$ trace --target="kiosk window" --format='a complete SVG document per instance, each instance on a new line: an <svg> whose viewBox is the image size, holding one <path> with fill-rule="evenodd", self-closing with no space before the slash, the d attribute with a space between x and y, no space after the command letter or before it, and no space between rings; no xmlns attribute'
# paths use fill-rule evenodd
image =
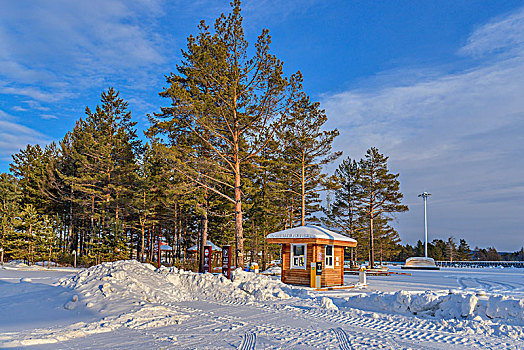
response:
<svg viewBox="0 0 524 350"><path fill-rule="evenodd" d="M333 262L334 250L333 245L326 245L325 250L325 264L326 268L329 267L333 267Z"/></svg>
<svg viewBox="0 0 524 350"><path fill-rule="evenodd" d="M305 269L306 253L306 245L304 244L292 244L291 247L291 256L290 263L291 261L290 267L293 268L300 268Z"/></svg>

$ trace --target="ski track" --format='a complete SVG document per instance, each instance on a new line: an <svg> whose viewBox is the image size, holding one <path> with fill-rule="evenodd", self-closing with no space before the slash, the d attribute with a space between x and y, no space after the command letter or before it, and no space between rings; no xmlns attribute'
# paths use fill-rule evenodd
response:
<svg viewBox="0 0 524 350"><path fill-rule="evenodd" d="M256 345L256 333L245 333L243 337L240 346L237 348L240 350L254 350Z"/></svg>
<svg viewBox="0 0 524 350"><path fill-rule="evenodd" d="M340 350L354 350L354 349L351 345L350 341L347 335L342 328L334 328L336 329L332 329L337 339L339 346Z"/></svg>
<svg viewBox="0 0 524 350"><path fill-rule="evenodd" d="M171 344L174 348L201 349L226 348L248 350L255 349L256 342L260 341L260 348L269 349L337 349L350 350L371 348L378 349L471 349L475 348L502 349L517 349L518 345L506 342L500 338L483 336L479 334L465 335L447 332L444 327L431 320L421 320L414 318L394 318L374 313L356 315L349 311L342 310L335 312L321 309L311 301L296 300L296 305L278 301L270 303L224 301L200 301L176 303L167 302L158 304L188 317L179 324L146 329L133 329L141 335L153 336L156 341ZM61 333L57 330L36 330L28 334L27 332L3 334L14 340L25 340L26 344L33 343L43 345L37 339L45 340L44 334L51 332ZM88 335L90 337L104 337L103 333ZM68 341L59 344L68 349ZM290 324L297 325L290 328ZM87 329L91 324L86 324Z"/></svg>
<svg viewBox="0 0 524 350"><path fill-rule="evenodd" d="M280 342L282 347L297 348L334 348L337 340L341 349L351 349L376 348L387 349L414 348L441 349L453 348L464 349L478 348L515 349L516 345L491 337L484 337L480 335L463 335L450 333L440 329L442 327L429 320L425 322L391 320L362 316L350 315L342 310L336 313L312 307L293 307L287 306L283 308L278 304L245 305L236 312L228 308L238 303L220 303L225 309L220 314L229 316L215 316L215 322L203 325L199 329L214 327L213 332L233 332L240 330L246 334L250 332L258 334L258 338L274 339ZM294 328L277 326L283 316L301 321L306 324L306 328ZM261 311L267 313L262 318L265 322L254 327L252 321L259 320ZM205 337L193 344L196 346L205 344ZM251 308L253 313L246 312L246 308ZM335 335L335 339L327 340ZM208 312L205 316L212 315Z"/></svg>
<svg viewBox="0 0 524 350"><path fill-rule="evenodd" d="M516 293L520 292L524 290L524 283L514 282L509 283L505 282L501 282L490 279L483 278L463 277L457 277L457 282L462 290L475 290L482 289L488 292L493 292Z"/></svg>

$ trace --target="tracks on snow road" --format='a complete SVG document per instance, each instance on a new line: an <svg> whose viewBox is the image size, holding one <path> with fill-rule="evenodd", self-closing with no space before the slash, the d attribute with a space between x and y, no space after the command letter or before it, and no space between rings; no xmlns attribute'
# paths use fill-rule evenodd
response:
<svg viewBox="0 0 524 350"><path fill-rule="evenodd" d="M242 341L239 347L238 346L238 350L253 350L255 349L256 341L256 333L251 332L253 333L247 333L243 335Z"/></svg>
<svg viewBox="0 0 524 350"><path fill-rule="evenodd" d="M348 336L343 329L339 327L340 328L337 328L331 329L335 335L337 339L339 346L340 350L354 350L354 349L351 344L350 340Z"/></svg>

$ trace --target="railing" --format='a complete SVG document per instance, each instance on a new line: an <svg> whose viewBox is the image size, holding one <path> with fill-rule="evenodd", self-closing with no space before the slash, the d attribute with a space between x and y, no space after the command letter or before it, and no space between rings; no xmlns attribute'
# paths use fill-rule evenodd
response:
<svg viewBox="0 0 524 350"><path fill-rule="evenodd" d="M467 268L482 267L498 267L500 266L505 267L509 267L524 268L524 261L435 261L435 264L440 267L458 267L462 268L463 267Z"/></svg>

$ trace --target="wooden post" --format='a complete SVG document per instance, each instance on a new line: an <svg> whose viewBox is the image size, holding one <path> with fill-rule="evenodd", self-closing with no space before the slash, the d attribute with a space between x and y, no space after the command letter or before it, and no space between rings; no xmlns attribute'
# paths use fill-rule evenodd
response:
<svg viewBox="0 0 524 350"><path fill-rule="evenodd" d="M158 238L158 262L157 267L160 268L161 264L161 236L159 233Z"/></svg>

